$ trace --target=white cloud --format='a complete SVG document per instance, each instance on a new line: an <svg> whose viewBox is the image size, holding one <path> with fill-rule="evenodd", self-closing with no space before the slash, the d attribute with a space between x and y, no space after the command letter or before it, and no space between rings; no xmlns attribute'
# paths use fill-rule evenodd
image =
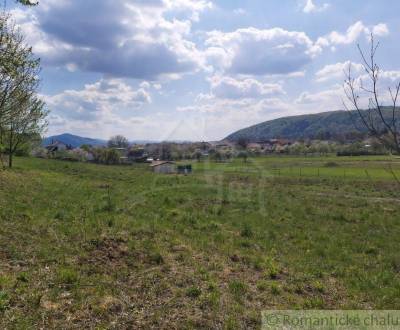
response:
<svg viewBox="0 0 400 330"><path fill-rule="evenodd" d="M202 118L198 121L203 123L205 134L209 140L220 140L236 130L270 119L291 114L291 108L290 104L284 102L278 98L272 97L263 99L240 99L198 98L198 102L192 105L178 108L178 111L185 113L189 117Z"/></svg>
<svg viewBox="0 0 400 330"><path fill-rule="evenodd" d="M186 115L187 118L200 118L208 139L213 140L221 139L238 129L280 116L289 115L293 109L290 103L281 100L287 96L282 86L278 83L268 83L257 80L253 78L236 78L228 76L221 76L217 75L209 78L210 88L210 93L205 94L201 93L197 96L195 101L192 105L178 107L177 111Z"/></svg>
<svg viewBox="0 0 400 330"><path fill-rule="evenodd" d="M192 14L190 18L195 21L199 21L199 14L204 11L208 9L212 9L214 4L210 1L204 0L164 0L163 2L168 10L180 11L185 10L183 11L188 11Z"/></svg>
<svg viewBox="0 0 400 330"><path fill-rule="evenodd" d="M379 78L386 81L387 82L392 82L390 83L397 82L400 80L400 71L393 70L391 71L381 71L379 75Z"/></svg>
<svg viewBox="0 0 400 330"><path fill-rule="evenodd" d="M237 79L230 77L213 76L215 77L210 78L211 90L212 95L218 98L227 99L235 99L258 98L267 96L283 94L285 93L281 85L276 83L263 83L257 80L249 78L245 79Z"/></svg>
<svg viewBox="0 0 400 330"><path fill-rule="evenodd" d="M363 67L361 64L348 61L344 62L341 62L324 66L323 68L315 73L316 79L319 82L323 82L334 79L339 79L344 80L345 76L345 72L349 69L349 66L351 66L351 69L354 74L357 74L363 71Z"/></svg>
<svg viewBox="0 0 400 330"><path fill-rule="evenodd" d="M145 79L156 79L161 76L173 75L176 77L186 73L194 72L203 67L204 61L202 52L198 50L195 43L190 40L192 22L199 19L199 14L205 10L212 8L212 2L204 0L139 0L135 1L123 0L114 0L56 1L50 0L29 11L18 8L13 10L14 17L27 36L35 51L47 65L64 66L69 70L79 70L102 73L117 77L125 77ZM180 20L174 17L179 14Z"/></svg>
<svg viewBox="0 0 400 330"><path fill-rule="evenodd" d="M245 9L241 8L237 8L235 9L234 9L233 13L236 15L246 15L247 13L247 12Z"/></svg>
<svg viewBox="0 0 400 330"><path fill-rule="evenodd" d="M338 110L342 108L343 90L343 86L339 85L335 85L330 89L314 93L306 92L301 93L299 97L295 101L296 104L301 104L306 105L311 108L315 109L314 105L318 107L318 111Z"/></svg>
<svg viewBox="0 0 400 330"><path fill-rule="evenodd" d="M261 30L253 27L250 27L226 33L221 31L213 31L208 33L208 38L205 44L210 47L206 52L209 62L214 66L216 70L221 70L233 74L258 75L289 74L295 72L300 71L303 66L308 63L320 52L320 48L315 46L311 40L304 32L289 31L279 28Z"/></svg>
<svg viewBox="0 0 400 330"><path fill-rule="evenodd" d="M95 121L108 120L116 115L121 110L125 110L132 111L140 108L146 104L151 103L151 97L147 89L149 87L142 84L140 88L136 90L122 81L115 79L107 80L103 79L95 83L85 85L83 90L66 90L59 94L51 96L44 96L45 101L55 117L78 121Z"/></svg>
<svg viewBox="0 0 400 330"><path fill-rule="evenodd" d="M382 23L372 26L368 26L364 25L362 21L359 21L354 24L350 26L344 34L334 31L327 35L318 39L316 45L322 47L328 47L338 45L345 45L354 43L358 39L363 35L369 38L371 32L375 32L377 36L384 36L388 34L389 30L386 24Z"/></svg>
<svg viewBox="0 0 400 330"><path fill-rule="evenodd" d="M372 33L376 36L380 37L381 36L385 36L389 34L389 30L386 24L383 23L379 23L381 24L375 25L372 29Z"/></svg>
<svg viewBox="0 0 400 330"><path fill-rule="evenodd" d="M330 7L331 6L327 3L325 3L320 6L315 5L313 1L314 0L306 0L305 7L304 5L303 12L306 13L311 13L320 12L324 11Z"/></svg>

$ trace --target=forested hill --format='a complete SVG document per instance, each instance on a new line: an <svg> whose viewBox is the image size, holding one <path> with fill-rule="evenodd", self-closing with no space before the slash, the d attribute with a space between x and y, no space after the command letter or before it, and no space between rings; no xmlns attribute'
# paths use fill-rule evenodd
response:
<svg viewBox="0 0 400 330"><path fill-rule="evenodd" d="M359 135L366 134L367 131L362 123L361 119L355 111L332 111L315 114L303 115L281 118L265 122L246 128L240 130L229 135L226 140L234 142L240 139L245 139L251 142L261 141L270 139L279 138L295 140L300 139L322 139L326 140L333 139L347 139ZM392 111L386 108L383 115L389 119L392 115ZM400 109L397 109L397 116L400 121Z"/></svg>
<svg viewBox="0 0 400 330"><path fill-rule="evenodd" d="M46 138L42 141L42 145L47 146L45 145L51 144L51 143L56 141L61 142L67 145L70 145L75 148L85 144L95 146L99 146L106 145L107 142L103 140L83 137L66 133L61 135L51 136Z"/></svg>

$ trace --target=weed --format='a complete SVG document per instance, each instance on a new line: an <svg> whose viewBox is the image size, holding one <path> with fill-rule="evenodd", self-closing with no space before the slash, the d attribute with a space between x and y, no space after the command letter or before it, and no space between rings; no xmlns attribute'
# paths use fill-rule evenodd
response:
<svg viewBox="0 0 400 330"><path fill-rule="evenodd" d="M270 287L271 291L272 294L275 295L279 295L281 293L281 289L279 285L276 283L271 283Z"/></svg>
<svg viewBox="0 0 400 330"><path fill-rule="evenodd" d="M149 261L150 263L160 265L164 263L164 259L162 255L158 252L154 252L149 255Z"/></svg>
<svg viewBox="0 0 400 330"><path fill-rule="evenodd" d="M2 312L6 310L9 306L9 295L4 291L0 291L0 312Z"/></svg>
<svg viewBox="0 0 400 330"><path fill-rule="evenodd" d="M241 300L246 293L248 288L246 284L238 280L233 280L235 281L231 281L228 286L229 288L230 293L234 296L236 300Z"/></svg>
<svg viewBox="0 0 400 330"><path fill-rule="evenodd" d="M268 289L269 285L267 281L263 280L262 280L258 282L257 283L257 289L260 291L266 291Z"/></svg>
<svg viewBox="0 0 400 330"><path fill-rule="evenodd" d="M58 269L57 275L57 279L60 284L66 284L71 285L77 283L79 278L79 274L74 269L67 267L62 267Z"/></svg>
<svg viewBox="0 0 400 330"><path fill-rule="evenodd" d="M198 298L201 294L201 289L197 287L193 286L193 287L188 288L186 292L186 295L191 298Z"/></svg>
<svg viewBox="0 0 400 330"><path fill-rule="evenodd" d="M241 236L247 238L251 238L253 237L253 233L252 229L249 224L246 223L242 229L240 233Z"/></svg>
<svg viewBox="0 0 400 330"><path fill-rule="evenodd" d="M26 282L24 283L28 282L28 274L26 272L22 272L18 274L17 279L17 280L21 282Z"/></svg>

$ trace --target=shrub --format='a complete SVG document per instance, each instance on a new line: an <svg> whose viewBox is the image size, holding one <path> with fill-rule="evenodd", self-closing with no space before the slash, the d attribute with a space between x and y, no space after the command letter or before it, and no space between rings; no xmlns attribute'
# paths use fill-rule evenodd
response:
<svg viewBox="0 0 400 330"><path fill-rule="evenodd" d="M90 154L86 151L82 149L78 148L76 149L72 149L74 150L69 151L70 156L74 159L81 162L85 162L90 160Z"/></svg>
<svg viewBox="0 0 400 330"><path fill-rule="evenodd" d="M120 163L120 155L118 151L114 149L106 148L95 148L93 151L93 160L98 163L102 164L111 165L115 165Z"/></svg>

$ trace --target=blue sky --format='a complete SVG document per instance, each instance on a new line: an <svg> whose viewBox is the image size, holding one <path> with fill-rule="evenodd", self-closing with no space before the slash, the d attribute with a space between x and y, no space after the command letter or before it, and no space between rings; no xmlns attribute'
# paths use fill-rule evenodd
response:
<svg viewBox="0 0 400 330"><path fill-rule="evenodd" d="M400 2L393 0L378 1L374 0L253 0L249 1L227 0L42 0L36 8L25 8L8 4L15 20L42 61L42 84L41 93L50 111L48 135L66 132L91 137L105 138L121 133L131 139L170 140L218 140L238 129L267 120L284 116L342 109L344 68L351 64L356 75L363 75L356 44L367 47L368 36L372 31L381 43L378 59L382 69L382 84L394 84L400 77L399 57L400 23L397 16L400 9Z"/></svg>

